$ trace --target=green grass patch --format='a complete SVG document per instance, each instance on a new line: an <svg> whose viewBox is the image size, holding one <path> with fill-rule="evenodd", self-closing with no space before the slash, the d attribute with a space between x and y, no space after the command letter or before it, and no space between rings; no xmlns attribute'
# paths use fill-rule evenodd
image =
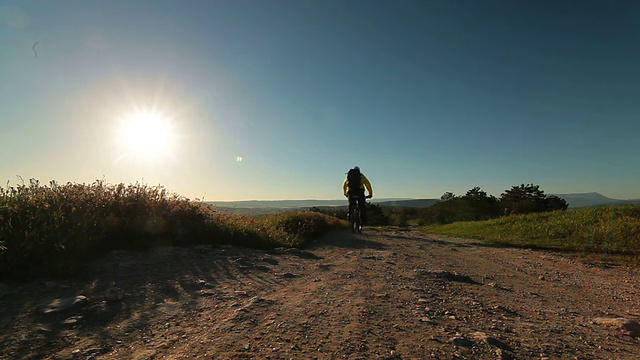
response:
<svg viewBox="0 0 640 360"><path fill-rule="evenodd" d="M640 206L629 205L627 206L608 206L522 215L507 216L485 221L460 222L444 225L432 225L421 228L424 232L477 239L485 242L537 248L550 248L588 253L640 254Z"/></svg>
<svg viewBox="0 0 640 360"><path fill-rule="evenodd" d="M27 278L38 276L67 276L79 273L92 259L114 249L146 250L158 246L183 246L199 244L228 244L255 248L302 247L309 241L324 234L333 227L340 226L338 220L329 216L309 211L293 211L275 214L256 216L229 215L196 201L192 201L167 191L160 186L109 184L99 180L91 184L66 183L62 185L52 181L49 185L42 185L34 179L28 184L15 187L0 188L0 279Z"/></svg>

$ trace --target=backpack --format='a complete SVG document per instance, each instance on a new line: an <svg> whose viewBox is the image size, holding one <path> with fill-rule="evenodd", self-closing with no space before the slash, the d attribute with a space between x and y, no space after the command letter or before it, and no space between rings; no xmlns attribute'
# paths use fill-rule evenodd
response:
<svg viewBox="0 0 640 360"><path fill-rule="evenodd" d="M356 190L360 188L361 184L361 172L355 169L350 169L347 174L347 184L349 189L352 190Z"/></svg>

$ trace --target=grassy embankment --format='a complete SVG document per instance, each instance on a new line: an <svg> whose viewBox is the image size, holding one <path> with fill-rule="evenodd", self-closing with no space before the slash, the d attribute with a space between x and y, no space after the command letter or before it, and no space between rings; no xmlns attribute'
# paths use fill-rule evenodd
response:
<svg viewBox="0 0 640 360"><path fill-rule="evenodd" d="M309 211L293 211L261 216L228 215L204 204L186 199L161 187L151 187L144 185L110 185L100 181L89 184L59 184L52 182L48 185L42 185L32 179L29 184L14 187L0 188L0 279L25 278L41 276L66 276L76 274L97 257L114 249L144 250L163 245L182 246L201 244L229 244L253 248L302 247L310 240L320 236L332 228L341 226L338 220L329 216Z"/></svg>
<svg viewBox="0 0 640 360"><path fill-rule="evenodd" d="M619 254L636 255L640 254L640 206L629 205L627 206L605 206L553 212L507 216L485 221L465 222L460 222L444 225L430 225L422 228L423 232L476 239L489 243L535 248L545 248L581 252L585 255L590 254Z"/></svg>

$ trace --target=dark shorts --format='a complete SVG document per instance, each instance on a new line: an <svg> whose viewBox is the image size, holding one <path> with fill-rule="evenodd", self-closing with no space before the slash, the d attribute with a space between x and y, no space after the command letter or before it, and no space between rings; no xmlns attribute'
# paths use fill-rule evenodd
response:
<svg viewBox="0 0 640 360"><path fill-rule="evenodd" d="M364 189L361 189L353 191L351 189L348 193L349 199L349 213L354 205L360 207L360 212L363 222L366 221L367 215L366 217L365 197L365 193Z"/></svg>

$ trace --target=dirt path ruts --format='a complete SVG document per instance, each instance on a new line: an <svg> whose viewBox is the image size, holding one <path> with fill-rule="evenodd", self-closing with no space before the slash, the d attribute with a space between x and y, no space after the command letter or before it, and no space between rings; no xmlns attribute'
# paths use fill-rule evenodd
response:
<svg viewBox="0 0 640 360"><path fill-rule="evenodd" d="M147 253L115 252L99 263L85 280L7 285L0 299L0 359L69 358L99 358L162 359L166 358L247 359L368 359L375 358L398 359L509 359L635 359L640 331L632 320L640 318L637 268L618 266L604 267L585 265L573 258L547 252L485 246L468 240L440 238L415 232L378 232L368 229L356 236L344 231L331 233L306 251L266 251L221 247L166 248ZM89 305L69 312L40 315L34 312L37 305L48 300L80 294L89 297Z"/></svg>

